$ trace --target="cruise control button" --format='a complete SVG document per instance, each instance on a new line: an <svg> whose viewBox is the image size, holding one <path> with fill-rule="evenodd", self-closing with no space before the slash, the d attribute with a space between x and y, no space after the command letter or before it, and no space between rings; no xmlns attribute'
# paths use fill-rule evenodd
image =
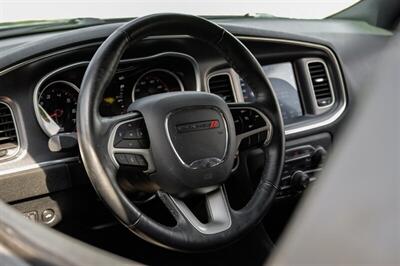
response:
<svg viewBox="0 0 400 266"><path fill-rule="evenodd" d="M131 129L126 131L123 136L123 139L141 139L145 137L145 134L142 128L134 128L136 129Z"/></svg>
<svg viewBox="0 0 400 266"><path fill-rule="evenodd" d="M115 145L113 145L117 148L135 149L139 149L143 148L141 142L138 140L123 140L121 141Z"/></svg>
<svg viewBox="0 0 400 266"><path fill-rule="evenodd" d="M144 157L140 155L136 155L136 159L138 166L147 166L147 162Z"/></svg>
<svg viewBox="0 0 400 266"><path fill-rule="evenodd" d="M119 154L115 154L115 158L119 164L125 165L129 163L128 162L126 158L125 154L117 153Z"/></svg>
<svg viewBox="0 0 400 266"><path fill-rule="evenodd" d="M124 140L136 140L140 139L147 138L147 133L145 124L142 118L141 120L139 120L128 122L122 124L118 127L115 135L114 144L117 148L117 143L121 146L120 142Z"/></svg>
<svg viewBox="0 0 400 266"><path fill-rule="evenodd" d="M136 156L133 154L126 154L126 156L128 163L126 164L134 166L138 164L137 163Z"/></svg>
<svg viewBox="0 0 400 266"><path fill-rule="evenodd" d="M128 162L128 165L135 166L147 166L147 162L146 161L142 155L132 154L125 154L126 157Z"/></svg>

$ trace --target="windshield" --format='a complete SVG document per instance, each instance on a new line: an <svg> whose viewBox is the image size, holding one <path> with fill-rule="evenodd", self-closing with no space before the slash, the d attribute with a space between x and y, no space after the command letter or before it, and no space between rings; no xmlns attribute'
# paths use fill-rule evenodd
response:
<svg viewBox="0 0 400 266"><path fill-rule="evenodd" d="M142 1L132 0L47 0L36 1L34 0L0 0L0 23L11 22L25 22L35 20L55 20L77 18L96 18L107 19L139 17L148 14L164 12L176 12L207 16L235 16L260 17L271 16L292 18L315 19L321 19L338 12L358 2L360 0L251 0L247 1L229 0L168 0L161 1L147 0Z"/></svg>

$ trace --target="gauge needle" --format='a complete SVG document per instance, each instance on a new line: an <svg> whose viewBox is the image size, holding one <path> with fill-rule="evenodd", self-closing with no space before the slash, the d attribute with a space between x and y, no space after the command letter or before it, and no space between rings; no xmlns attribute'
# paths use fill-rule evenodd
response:
<svg viewBox="0 0 400 266"><path fill-rule="evenodd" d="M51 112L50 117L56 120L55 121L58 125L58 118L62 116L63 114L63 110L57 109L52 113Z"/></svg>
<svg viewBox="0 0 400 266"><path fill-rule="evenodd" d="M39 105L39 108L41 116L45 119L41 120L43 121L43 125L51 135L55 135L60 131L60 127L58 125L49 114L45 111L41 105Z"/></svg>

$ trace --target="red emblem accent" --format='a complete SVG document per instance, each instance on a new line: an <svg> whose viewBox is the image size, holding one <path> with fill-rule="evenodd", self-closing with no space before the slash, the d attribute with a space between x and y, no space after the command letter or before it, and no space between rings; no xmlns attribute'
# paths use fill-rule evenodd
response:
<svg viewBox="0 0 400 266"><path fill-rule="evenodd" d="M217 120L212 120L210 123L210 124L209 128L212 129L220 127L219 126L219 121Z"/></svg>

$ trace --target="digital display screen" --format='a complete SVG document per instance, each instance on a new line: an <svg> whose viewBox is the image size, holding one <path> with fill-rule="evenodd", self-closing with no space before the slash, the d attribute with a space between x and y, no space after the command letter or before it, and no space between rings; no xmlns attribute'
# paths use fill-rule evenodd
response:
<svg viewBox="0 0 400 266"><path fill-rule="evenodd" d="M274 91L278 99L282 114L283 118L285 124L289 124L294 122L297 118L303 116L303 113L300 99L293 68L292 64L289 62L281 63L268 65L264 65L263 69L266 75L269 79L272 85ZM243 94L245 102L251 102L255 100L254 94L250 87L242 81L241 83Z"/></svg>

